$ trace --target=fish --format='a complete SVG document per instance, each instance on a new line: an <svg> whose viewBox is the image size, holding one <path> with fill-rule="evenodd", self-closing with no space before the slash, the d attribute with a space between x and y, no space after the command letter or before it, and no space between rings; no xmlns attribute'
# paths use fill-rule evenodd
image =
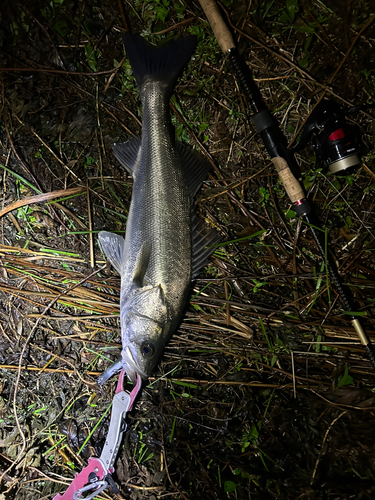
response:
<svg viewBox="0 0 375 500"><path fill-rule="evenodd" d="M146 380L154 369L170 337L179 325L188 300L192 281L206 264L215 244L220 240L216 229L209 229L195 213L194 197L209 172L210 166L203 156L186 145L175 140L169 109L169 102L178 77L194 51L196 44L196 36L190 36L171 41L160 47L152 45L139 35L127 33L124 38L124 45L138 86L142 107L142 129L141 138L134 138L124 143L113 145L114 156L133 177L132 195L124 238L114 233L101 231L98 236L101 247L107 258L121 276L120 305L120 317L122 344L121 361L108 369L108 377L117 369L125 369L129 379L134 383L138 375ZM104 371L101 382L107 378Z"/></svg>

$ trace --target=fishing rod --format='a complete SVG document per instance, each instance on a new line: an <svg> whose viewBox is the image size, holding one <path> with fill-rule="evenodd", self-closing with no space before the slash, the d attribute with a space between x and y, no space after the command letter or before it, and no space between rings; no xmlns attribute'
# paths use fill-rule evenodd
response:
<svg viewBox="0 0 375 500"><path fill-rule="evenodd" d="M306 196L302 187L297 177L299 170L293 153L288 149L285 137L262 99L259 89L253 79L248 67L238 53L232 36L222 17L215 0L199 0L221 48L225 55L228 55L234 69L241 88L249 101L253 112L252 120L267 150L283 184L289 198L297 215L304 218L311 230L315 241L332 279L340 296L344 310L350 314L352 324L362 345L363 345L372 364L375 368L375 351L361 324L360 320L354 315L355 310L350 292L343 284L333 261L325 250L325 243L320 235L319 224L313 212L313 208ZM333 170L347 173L361 162L359 158L362 145L359 141L355 143L354 152L333 147L337 154L338 170ZM333 110L329 107L325 110L319 109L312 118L303 138L305 143L314 134L314 144L323 151L326 144L326 136L319 142L324 137L319 136L319 127L317 122L318 112L327 118L327 123L331 123L329 119ZM332 131L328 134L328 141L335 143L345 137L345 131L342 126ZM341 125L344 125L344 117L341 116ZM341 131L332 136L339 128ZM333 161L330 165L337 163Z"/></svg>

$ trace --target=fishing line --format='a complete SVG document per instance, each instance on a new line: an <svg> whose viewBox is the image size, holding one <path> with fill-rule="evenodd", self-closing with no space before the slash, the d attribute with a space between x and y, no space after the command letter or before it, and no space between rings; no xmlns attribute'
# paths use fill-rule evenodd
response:
<svg viewBox="0 0 375 500"><path fill-rule="evenodd" d="M336 187L332 182L324 173L320 172L318 172L330 185L336 192L338 196L342 199L351 212L361 225L371 236L375 241L375 236L370 229L366 226L362 220L357 214L342 194Z"/></svg>

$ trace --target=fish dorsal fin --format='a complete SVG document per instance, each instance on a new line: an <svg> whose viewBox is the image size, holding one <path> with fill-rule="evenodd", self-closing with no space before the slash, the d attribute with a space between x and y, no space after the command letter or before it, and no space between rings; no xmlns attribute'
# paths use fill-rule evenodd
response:
<svg viewBox="0 0 375 500"><path fill-rule="evenodd" d="M128 141L124 143L116 144L112 146L114 154L123 167L133 176L135 168L140 157L141 139L139 138L133 138Z"/></svg>
<svg viewBox="0 0 375 500"><path fill-rule="evenodd" d="M124 246L125 242L124 238L116 234L105 231L101 231L98 236L101 247L106 256L114 268L121 274L121 268L124 257Z"/></svg>
<svg viewBox="0 0 375 500"><path fill-rule="evenodd" d="M188 146L180 142L176 142L176 148L182 164L191 199L192 200L204 181L211 167L207 160L199 153Z"/></svg>
<svg viewBox="0 0 375 500"><path fill-rule="evenodd" d="M136 260L133 277L133 281L134 285L138 288L144 287L146 285L145 281L145 277L149 264L151 252L151 248L152 246L150 241L146 240L142 245L138 253Z"/></svg>
<svg viewBox="0 0 375 500"><path fill-rule="evenodd" d="M194 279L201 271L206 264L211 253L216 249L211 247L220 241L220 234L214 229L207 228L203 221L198 217L194 211L194 207L193 207L191 216L192 222L192 278Z"/></svg>

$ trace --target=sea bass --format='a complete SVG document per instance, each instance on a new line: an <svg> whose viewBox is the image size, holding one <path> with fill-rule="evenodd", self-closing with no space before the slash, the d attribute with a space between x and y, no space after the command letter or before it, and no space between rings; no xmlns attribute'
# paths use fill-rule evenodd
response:
<svg viewBox="0 0 375 500"><path fill-rule="evenodd" d="M121 276L120 309L121 334L123 347L121 364L130 379L134 382L138 373L143 379L149 376L156 364L167 341L178 325L187 302L191 281L199 272L213 249L208 247L219 241L216 230L208 230L194 213L193 198L209 171L209 165L203 158L188 147L175 141L169 113L169 101L178 75L191 56L196 44L196 37L186 37L159 47L151 45L138 35L126 34L124 38L125 48L135 76L142 104L142 139L132 139L125 143L113 145L114 155L133 177L133 189L126 229L125 239L118 235L103 231L99 233L100 244L108 259Z"/></svg>

